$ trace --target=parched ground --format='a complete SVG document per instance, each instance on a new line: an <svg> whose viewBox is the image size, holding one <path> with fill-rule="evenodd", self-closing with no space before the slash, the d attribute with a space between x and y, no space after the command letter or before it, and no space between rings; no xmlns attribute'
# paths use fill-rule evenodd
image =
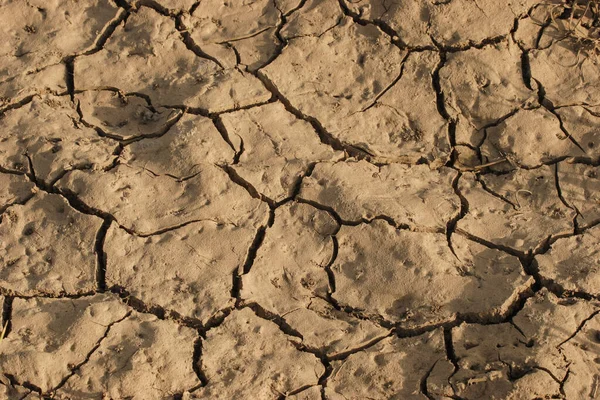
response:
<svg viewBox="0 0 600 400"><path fill-rule="evenodd" d="M0 345L0 399L340 399L600 399L600 65L586 44L563 35L570 11L558 0L551 19L546 2L538 0L410 0L114 0L0 0L0 295L3 335Z"/></svg>

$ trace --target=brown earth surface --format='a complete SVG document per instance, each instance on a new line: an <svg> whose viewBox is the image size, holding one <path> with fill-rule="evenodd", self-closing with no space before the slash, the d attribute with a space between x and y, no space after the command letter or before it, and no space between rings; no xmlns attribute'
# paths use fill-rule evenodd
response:
<svg viewBox="0 0 600 400"><path fill-rule="evenodd" d="M600 399L600 58L590 42L568 34L575 6L587 1L405 0L0 0L0 366L0 399L115 399L294 399L298 400L403 399Z"/></svg>

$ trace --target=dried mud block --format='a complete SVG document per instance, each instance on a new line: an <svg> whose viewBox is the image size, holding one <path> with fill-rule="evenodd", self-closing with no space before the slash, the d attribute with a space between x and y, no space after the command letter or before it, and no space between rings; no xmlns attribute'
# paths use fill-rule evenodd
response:
<svg viewBox="0 0 600 400"><path fill-rule="evenodd" d="M144 7L131 15L124 24L119 26L107 42L102 50L92 55L75 59L74 74L78 89L86 90L107 87L114 87L126 93L135 92L148 96L155 107L167 105L200 108L210 112L220 112L250 105L268 100L272 96L262 85L259 80L237 69L224 69L212 60L198 56L186 47L171 18L162 16L150 8ZM177 80L171 79L176 74Z"/></svg>
<svg viewBox="0 0 600 400"><path fill-rule="evenodd" d="M600 221L600 167L595 167L591 165L579 164L560 163L557 167L558 169L558 180L562 195L566 202L578 211L577 222L579 227L588 227Z"/></svg>
<svg viewBox="0 0 600 400"><path fill-rule="evenodd" d="M464 0L415 2L388 2L384 0L361 0L357 1L344 1L347 7L362 18L367 20L382 22L390 27L396 32L403 43L410 47L438 45L452 47L462 47L481 43L499 37L508 35L514 27L516 18L526 14L528 10L537 1L531 0L521 0L503 4L491 0L477 1Z"/></svg>
<svg viewBox="0 0 600 400"><path fill-rule="evenodd" d="M144 98L134 95L125 95L111 90L101 90L97 91L87 91L74 95L81 110L82 117L85 122L98 128L106 135L112 138L120 140L129 140L140 137L161 135L170 128L180 115L181 111L159 107L154 109Z"/></svg>
<svg viewBox="0 0 600 400"><path fill-rule="evenodd" d="M224 165L233 161L235 155L234 151L221 136L211 119L197 115L186 114L163 135L156 138L148 138L134 142L126 146L121 155L127 164L137 167L146 169L158 175L168 175L180 179L187 178L201 171L206 164Z"/></svg>
<svg viewBox="0 0 600 400"><path fill-rule="evenodd" d="M579 145L585 152L585 156L597 162L600 158L600 131L598 128L600 125L600 106L593 107L591 106L575 106L571 107L565 107L554 110L560 117L565 129L569 134Z"/></svg>
<svg viewBox="0 0 600 400"><path fill-rule="evenodd" d="M127 313L127 307L114 296L100 294L76 299L49 299L39 298L25 299L15 298L12 304L11 333L0 342L0 373L12 375L20 382L27 382L37 385L44 394L54 389L62 383L83 363L114 324L123 319Z"/></svg>
<svg viewBox="0 0 600 400"><path fill-rule="evenodd" d="M571 375L572 364L579 360L575 357L565 357L564 344L598 308L589 302L573 299L561 299L544 289L527 301L524 309L513 318L512 322L495 325L463 324L452 330L454 348L458 361L459 369L451 379L451 383L457 390L457 395L465 399L498 398L521 399L523 393L539 398L558 396L560 392L560 382ZM586 355L593 358L593 350Z"/></svg>
<svg viewBox="0 0 600 400"><path fill-rule="evenodd" d="M243 281L241 296L246 302L255 302L272 313L282 315L299 308L306 308L315 295L326 296L329 284L325 267L332 257L334 244L331 236L337 229L337 223L328 213L300 203L289 203L275 210L275 223L266 230L264 240L257 253L251 271L242 277Z"/></svg>
<svg viewBox="0 0 600 400"><path fill-rule="evenodd" d="M457 216L460 208L460 200L453 190L452 185L457 173L450 169L431 170L427 165L408 166L400 164L392 164L379 167L364 161L357 162L343 162L332 164L317 164L312 174L303 179L299 198L325 206L335 210L342 220L355 223L383 216L393 219L395 223L408 225L412 227L423 227L437 229L445 229L449 221Z"/></svg>
<svg viewBox="0 0 600 400"><path fill-rule="evenodd" d="M597 313L593 318L587 321L577 333L577 334L561 346L566 358L572 363L568 366L570 372L566 378L564 386L565 398L592 398L597 397L600 387L600 317Z"/></svg>
<svg viewBox="0 0 600 400"><path fill-rule="evenodd" d="M590 294L594 296L600 296L600 227L594 227L579 235L560 239L553 243L549 251L544 254L537 255L535 259L541 276L546 280L558 285L564 290L571 292L581 292Z"/></svg>
<svg viewBox="0 0 600 400"><path fill-rule="evenodd" d="M77 167L90 166L97 168L109 165L113 158L112 154L116 148L116 144L110 140L99 137L94 129L77 124L79 117L71 102L65 97L43 96L45 97L34 97L31 102L17 109L8 110L0 120L0 166L10 170L26 171L28 167L28 155L32 165L36 178L50 182L61 176L64 171Z"/></svg>
<svg viewBox="0 0 600 400"><path fill-rule="evenodd" d="M550 28L548 24L553 25L550 20L550 15L553 6L551 2L546 3L539 3L533 6L528 13L527 17L519 19L517 29L512 36L519 45L522 48L527 51L538 48L541 37L546 30Z"/></svg>
<svg viewBox="0 0 600 400"><path fill-rule="evenodd" d="M482 153L490 162L506 157L511 163L527 168L533 168L567 157L585 156L585 154L561 129L560 121L554 115L544 108L522 109L512 116L493 126L486 129L486 138L481 148ZM501 166L511 166L507 162Z"/></svg>
<svg viewBox="0 0 600 400"><path fill-rule="evenodd" d="M0 86L0 97L6 97L17 100L47 87L55 89L59 81L64 85L65 70L63 65L58 65L65 57L80 54L93 48L99 36L123 11L111 2L100 0L91 0L72 8L68 2L57 0L34 0L25 2L17 0L3 0L0 4L0 73L3 82ZM59 80L58 71L62 72Z"/></svg>
<svg viewBox="0 0 600 400"><path fill-rule="evenodd" d="M162 234L144 238L131 235L114 225L108 231L104 247L107 257L106 280L108 286L123 287L131 296L142 301L148 306L156 305L186 317L199 319L204 323L221 310L231 305L233 301L230 294L233 273L242 266L255 235L255 230L211 222L197 222Z"/></svg>
<svg viewBox="0 0 600 400"><path fill-rule="evenodd" d="M78 294L92 291L96 288L95 275L96 264L95 245L96 235L102 223L100 218L80 213L72 208L64 198L58 195L39 192L24 205L13 205L4 212L0 226L0 286L3 290L23 296L37 295L41 293L53 295L64 294Z"/></svg>
<svg viewBox="0 0 600 400"><path fill-rule="evenodd" d="M64 64L57 64L43 68L38 71L16 75L10 78L0 82L0 108L10 105L17 105L17 103L27 101L28 97L45 93L64 94L68 93L65 78L67 71Z"/></svg>
<svg viewBox="0 0 600 400"><path fill-rule="evenodd" d="M273 103L267 105L222 115L221 119L235 147L243 150L237 164L233 166L236 172L259 192L274 201L280 201L292 196L297 182L311 164L323 161L334 161L340 159L344 154L332 150L329 146L321 143L317 134L308 122L296 119L294 115L286 111L282 103Z"/></svg>
<svg viewBox="0 0 600 400"><path fill-rule="evenodd" d="M294 338L283 333L276 324L258 317L248 308L232 312L220 326L209 331L202 345L201 367L208 380L208 385L198 390L198 398L232 399L239 398L248 398L265 399L276 398L304 387L317 384L325 369L318 358L312 354L299 351L294 342Z"/></svg>
<svg viewBox="0 0 600 400"><path fill-rule="evenodd" d="M168 176L156 176L145 170L121 164L107 172L99 171L71 171L57 183L59 187L75 194L87 205L112 215L120 225L139 234L147 235L179 226L192 221L205 220L243 225L257 225L267 218L268 208L262 201L253 198L242 188L231 181L225 172L215 166L205 165L199 173L190 179L180 181Z"/></svg>
<svg viewBox="0 0 600 400"><path fill-rule="evenodd" d="M329 280L325 267L333 255L333 242L330 236L337 228L337 224L329 214L305 204L291 203L276 210L274 225L267 229L265 239L258 252L254 263L250 272L242 276L242 284L241 297L248 303L257 303L270 313L281 315L287 324L303 336L302 345L335 356L368 344L377 338L387 335L388 331L369 321L357 319L337 309L320 298L325 298L329 290Z"/></svg>
<svg viewBox="0 0 600 400"><path fill-rule="evenodd" d="M421 388L422 381L427 378L429 371L438 363L446 361L446 355L442 329L411 338L404 338L390 337L360 352L351 355L343 361L332 362L333 369L324 392L329 400L355 400L368 398L380 400L389 399L427 399Z"/></svg>
<svg viewBox="0 0 600 400"><path fill-rule="evenodd" d="M336 289L332 296L342 305L362 310L369 315L379 316L408 328L416 328L453 321L458 315L482 318L498 318L505 314L522 293L528 291L533 279L524 275L518 259L503 252L487 248L456 235L452 236L452 244L456 255L452 253L445 234L415 232L395 229L383 220L375 220L371 223L354 226L342 226L337 236L339 243L338 255L331 267L335 277Z"/></svg>
<svg viewBox="0 0 600 400"><path fill-rule="evenodd" d="M415 162L423 159L429 161L446 159L449 148L446 129L446 122L437 112L435 91L432 85L431 74L439 62L438 56L432 52L411 53L405 61L406 54L389 42L389 38L372 25L363 26L353 23L351 19L345 18L342 23L319 37L301 37L291 42L277 59L262 71L292 105L306 115L317 119L330 134L341 142L362 150L381 160Z"/></svg>
<svg viewBox="0 0 600 400"><path fill-rule="evenodd" d="M338 25L344 17L343 13L338 1L334 0L308 0L299 10L289 16L286 23L281 30L280 34L284 39L289 40L304 36L319 36Z"/></svg>
<svg viewBox="0 0 600 400"><path fill-rule="evenodd" d="M239 3L216 0L207 0L183 21L190 31L190 35L194 41L202 50L218 59L225 67L234 67L236 63L236 52L240 59L240 63L248 66L250 70L255 70L261 67L276 55L279 42L275 34L277 25L281 22L281 12L275 2L271 0L262 0Z"/></svg>
<svg viewBox="0 0 600 400"><path fill-rule="evenodd" d="M529 55L530 61L531 74L534 79L540 82L544 89L546 99L555 106L585 104L600 105L600 69L594 56L582 51L581 44L571 39L566 39L558 42L546 48L538 50L532 50Z"/></svg>
<svg viewBox="0 0 600 400"><path fill-rule="evenodd" d="M161 320L152 315L133 312L129 317L113 325L100 345L57 393L56 398L63 400L72 399L83 394L90 399L115 399L134 398L142 394L145 399L171 399L176 395L199 385L200 382L193 369L193 360L194 344L198 335L193 329L177 325L173 321Z"/></svg>
<svg viewBox="0 0 600 400"><path fill-rule="evenodd" d="M469 203L469 211L457 224L457 229L497 245L506 246L525 253L542 245L551 237L573 231L574 210L568 207L562 202L556 189L554 167L544 166L537 169L529 170L520 169L501 175L487 175L479 177L479 182L474 174L467 173L459 180L459 190Z"/></svg>
<svg viewBox="0 0 600 400"><path fill-rule="evenodd" d="M4 212L6 208L14 204L19 204L30 198L33 195L35 186L25 175L17 174L0 173L0 213Z"/></svg>
<svg viewBox="0 0 600 400"><path fill-rule="evenodd" d="M521 68L521 51L516 44L509 42L478 49L474 48L464 51L448 54L447 60L440 72L440 79L442 90L445 95L445 102L450 114L459 121L456 134L457 143L465 143L477 146L484 137L483 129L513 112L535 94L526 87L524 83Z"/></svg>

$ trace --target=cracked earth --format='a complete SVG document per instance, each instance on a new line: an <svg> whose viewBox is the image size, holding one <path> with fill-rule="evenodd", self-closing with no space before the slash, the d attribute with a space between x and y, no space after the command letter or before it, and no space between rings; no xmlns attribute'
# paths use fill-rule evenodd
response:
<svg viewBox="0 0 600 400"><path fill-rule="evenodd" d="M560 33L569 12L550 19L547 3L534 0L389 1L385 0L86 0L80 1L0 0L0 296L3 336L0 345L0 399L343 399L600 399L600 68L595 57L587 57L577 41Z"/></svg>

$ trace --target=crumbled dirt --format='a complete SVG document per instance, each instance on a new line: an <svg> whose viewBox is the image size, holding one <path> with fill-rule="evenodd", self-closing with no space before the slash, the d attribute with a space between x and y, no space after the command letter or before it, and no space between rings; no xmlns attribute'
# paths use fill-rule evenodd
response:
<svg viewBox="0 0 600 400"><path fill-rule="evenodd" d="M73 2L0 0L0 253L0 400L243 399L347 400L378 399L599 399L600 395L600 26L596 1L560 0L436 0L395 2L384 0L89 0Z"/></svg>

